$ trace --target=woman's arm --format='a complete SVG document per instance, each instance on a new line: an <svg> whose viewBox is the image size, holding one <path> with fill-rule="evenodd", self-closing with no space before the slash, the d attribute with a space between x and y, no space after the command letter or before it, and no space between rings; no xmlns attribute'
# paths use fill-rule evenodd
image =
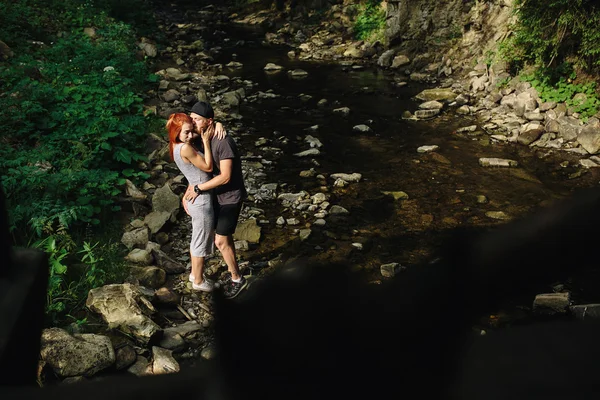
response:
<svg viewBox="0 0 600 400"><path fill-rule="evenodd" d="M223 125L219 122L215 122L215 135L217 138L217 139L221 140L227 136L227 133Z"/></svg>
<svg viewBox="0 0 600 400"><path fill-rule="evenodd" d="M205 158L199 153L194 150L192 146L188 144L184 144L181 149L181 154L184 159L189 161L195 166L201 170L207 172L212 172L213 168L212 156L210 148L210 142L203 139L205 150Z"/></svg>

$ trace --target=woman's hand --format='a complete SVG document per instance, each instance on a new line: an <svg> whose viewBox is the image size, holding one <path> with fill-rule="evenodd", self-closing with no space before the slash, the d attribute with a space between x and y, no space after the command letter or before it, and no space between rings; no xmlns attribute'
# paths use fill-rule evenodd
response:
<svg viewBox="0 0 600 400"><path fill-rule="evenodd" d="M209 142L212 137L214 132L215 132L215 125L213 124L206 129L202 132L201 133L201 137L204 143Z"/></svg>
<svg viewBox="0 0 600 400"><path fill-rule="evenodd" d="M227 136L227 133L224 127L220 122L216 122L215 125L215 132L217 139L221 140Z"/></svg>

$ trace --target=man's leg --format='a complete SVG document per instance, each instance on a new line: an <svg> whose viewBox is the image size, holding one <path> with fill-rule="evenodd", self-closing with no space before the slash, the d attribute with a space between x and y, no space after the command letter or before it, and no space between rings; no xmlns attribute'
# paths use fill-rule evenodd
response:
<svg viewBox="0 0 600 400"><path fill-rule="evenodd" d="M238 264L236 259L235 248L232 235L228 235L226 236L218 234L215 234L215 245L220 251L227 266L233 280L239 280L241 277Z"/></svg>

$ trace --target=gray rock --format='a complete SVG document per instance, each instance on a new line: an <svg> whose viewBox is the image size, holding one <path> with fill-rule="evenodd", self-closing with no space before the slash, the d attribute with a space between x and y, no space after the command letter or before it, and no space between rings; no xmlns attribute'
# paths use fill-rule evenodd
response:
<svg viewBox="0 0 600 400"><path fill-rule="evenodd" d="M153 359L152 366L153 374L157 375L160 374L164 374L175 373L180 371L179 365L172 355L172 351L155 346L153 346L152 349Z"/></svg>
<svg viewBox="0 0 600 400"><path fill-rule="evenodd" d="M115 359L116 357L115 365L116 370L122 370L131 366L137 359L137 354L133 346L127 344L119 348L115 349Z"/></svg>
<svg viewBox="0 0 600 400"><path fill-rule="evenodd" d="M147 244L149 239L148 228L146 227L141 227L124 233L120 241L129 249L136 248L145 248Z"/></svg>
<svg viewBox="0 0 600 400"><path fill-rule="evenodd" d="M137 264L143 264L148 265L152 263L153 259L152 255L148 251L144 249L139 249L135 248L124 258L128 261Z"/></svg>
<svg viewBox="0 0 600 400"><path fill-rule="evenodd" d="M417 152L422 153L426 153L435 151L439 149L439 146L435 145L429 145L425 146L421 146L417 148Z"/></svg>
<svg viewBox="0 0 600 400"><path fill-rule="evenodd" d="M285 220L282 216L279 216L276 221L276 224L280 226L285 225L286 221Z"/></svg>
<svg viewBox="0 0 600 400"><path fill-rule="evenodd" d="M554 133L558 133L560 130L560 125L558 121L556 120L551 120L548 120L545 125L545 130L548 132Z"/></svg>
<svg viewBox="0 0 600 400"><path fill-rule="evenodd" d="M479 160L479 164L484 167L514 167L518 166L518 162L514 160L495 158L480 158Z"/></svg>
<svg viewBox="0 0 600 400"><path fill-rule="evenodd" d="M59 328L44 329L41 336L41 343L40 354L43 361L50 365L56 374L62 377L83 376L91 376L100 371L111 366L115 363L115 354L110 339L106 336L91 334L77 334L72 336L66 331Z"/></svg>
<svg viewBox="0 0 600 400"><path fill-rule="evenodd" d="M160 327L147 316L155 312L154 308L150 302L142 296L141 292L134 286L130 284L113 284L90 290L86 302L86 306L92 311L100 314L110 329L117 328L131 334L142 343L146 344L152 339L161 333Z"/></svg>
<svg viewBox="0 0 600 400"><path fill-rule="evenodd" d="M127 196L140 200L144 200L146 199L146 195L142 192L128 179L126 181L126 192Z"/></svg>
<svg viewBox="0 0 600 400"><path fill-rule="evenodd" d="M455 101L457 105L461 106L463 105L467 105L469 102L469 97L464 94L460 94L453 100Z"/></svg>
<svg viewBox="0 0 600 400"><path fill-rule="evenodd" d="M389 264L384 264L380 266L380 272L383 277L390 278L394 277L396 273L396 270L400 267L400 263L387 263Z"/></svg>
<svg viewBox="0 0 600 400"><path fill-rule="evenodd" d="M157 302L161 304L172 305L176 306L180 301L180 297L177 293L170 289L166 287L162 287L155 291L155 297Z"/></svg>
<svg viewBox="0 0 600 400"><path fill-rule="evenodd" d="M402 191L382 191L381 193L385 195L391 195L394 199L395 201L409 199L409 195L406 192Z"/></svg>
<svg viewBox="0 0 600 400"><path fill-rule="evenodd" d="M580 161L579 159L579 164L585 168L592 168L599 167L600 165L599 165L595 162L589 159L581 159Z"/></svg>
<svg viewBox="0 0 600 400"><path fill-rule="evenodd" d="M323 193L316 193L315 195L311 196L312 203L317 205L327 201L327 195L326 195Z"/></svg>
<svg viewBox="0 0 600 400"><path fill-rule="evenodd" d="M378 66L386 68L391 66L394 58L395 50L391 49L386 51L378 58L377 64Z"/></svg>
<svg viewBox="0 0 600 400"><path fill-rule="evenodd" d="M291 77L296 78L303 78L307 76L308 74L309 73L301 69L296 69L294 70L288 71L288 73Z"/></svg>
<svg viewBox="0 0 600 400"><path fill-rule="evenodd" d="M261 227L257 224L256 219L250 219L238 224L233 235L234 240L238 240L239 241L244 240L250 243L259 243L261 235Z"/></svg>
<svg viewBox="0 0 600 400"><path fill-rule="evenodd" d="M571 312L577 319L584 320L595 320L600 319L600 304L586 304L584 305L575 305L570 307Z"/></svg>
<svg viewBox="0 0 600 400"><path fill-rule="evenodd" d="M165 71L166 77L171 80L180 81L188 79L190 75L191 74L183 73L179 69L175 68L167 68Z"/></svg>
<svg viewBox="0 0 600 400"><path fill-rule="evenodd" d="M307 135L304 140L309 143L309 144L311 148L319 148L323 146L323 145L320 141L320 140L310 135Z"/></svg>
<svg viewBox="0 0 600 400"><path fill-rule="evenodd" d="M152 203L153 211L158 212L162 211L165 212L169 212L173 219L176 215L180 206L180 197L173 193L168 183L156 190L152 198Z"/></svg>
<svg viewBox="0 0 600 400"><path fill-rule="evenodd" d="M577 141L588 153L593 154L597 154L600 150L600 128L595 126L587 125L581 131L577 137Z"/></svg>
<svg viewBox="0 0 600 400"><path fill-rule="evenodd" d="M540 294L536 296L533 305L533 310L538 313L545 314L549 314L566 313L568 308L570 304L570 293L566 292L567 293L554 293Z"/></svg>
<svg viewBox="0 0 600 400"><path fill-rule="evenodd" d="M283 67L279 65L272 63L267 63L265 67L263 69L266 71L279 71L283 69Z"/></svg>
<svg viewBox="0 0 600 400"><path fill-rule="evenodd" d="M171 258L164 252L159 249L152 249L151 252L155 261L155 264L162 269L168 274L177 274L185 272L186 269L184 265L176 261Z"/></svg>
<svg viewBox="0 0 600 400"><path fill-rule="evenodd" d="M169 332L169 333L165 330L164 334L160 342L160 347L176 352L182 351L186 347L186 343L182 336L177 333L173 332Z"/></svg>
<svg viewBox="0 0 600 400"><path fill-rule="evenodd" d="M443 104L442 103L435 100L431 100L433 101L428 101L423 103L419 105L419 109L426 110L439 110L443 108Z"/></svg>
<svg viewBox="0 0 600 400"><path fill-rule="evenodd" d="M138 354L136 362L127 369L128 372L134 375L139 376L143 376L152 375L152 365L147 358L139 355Z"/></svg>
<svg viewBox="0 0 600 400"><path fill-rule="evenodd" d="M536 112L534 111L532 112L525 112L524 115L525 118L531 121L544 121L545 117L544 114L539 113L541 112Z"/></svg>
<svg viewBox="0 0 600 400"><path fill-rule="evenodd" d="M368 126L364 124L360 124L353 127L353 131L364 133L371 132L371 128Z"/></svg>
<svg viewBox="0 0 600 400"><path fill-rule="evenodd" d="M410 64L410 60L407 56L403 55L398 55L393 58L391 65L391 69L396 69L406 65Z"/></svg>
<svg viewBox="0 0 600 400"><path fill-rule="evenodd" d="M462 115L466 115L470 114L470 110L469 106L465 105L459 107L456 111L457 114Z"/></svg>
<svg viewBox="0 0 600 400"><path fill-rule="evenodd" d="M166 222L170 220L171 216L171 212L163 211L153 211L145 216L144 222L150 230L151 234L155 234L164 226Z"/></svg>
<svg viewBox="0 0 600 400"><path fill-rule="evenodd" d="M281 193L281 194L277 196L277 199L284 201L286 201L292 203L300 200L303 198L308 196L308 192L302 191L298 193Z"/></svg>
<svg viewBox="0 0 600 400"><path fill-rule="evenodd" d="M307 240L310 236L312 232L311 229L300 229L299 232L299 237L301 241L303 241Z"/></svg>
<svg viewBox="0 0 600 400"><path fill-rule="evenodd" d="M484 214L489 218L500 220L509 220L512 218L502 211L489 211Z"/></svg>
<svg viewBox="0 0 600 400"><path fill-rule="evenodd" d="M217 354L217 347L213 345L209 345L202 350L200 354L203 359L208 360L212 360L216 358Z"/></svg>
<svg viewBox="0 0 600 400"><path fill-rule="evenodd" d="M137 280L140 285L152 288L158 288L162 286L166 281L166 272L162 269L155 266L149 266L145 267L130 267L130 280Z"/></svg>
<svg viewBox="0 0 600 400"><path fill-rule="evenodd" d="M173 89L168 89L163 95L163 99L167 102L172 102L176 100L179 100L181 96L179 92L177 90Z"/></svg>
<svg viewBox="0 0 600 400"><path fill-rule="evenodd" d="M349 115L351 110L347 107L342 107L333 110L333 113L338 114L340 114L346 117Z"/></svg>
<svg viewBox="0 0 600 400"><path fill-rule="evenodd" d="M329 213L332 215L348 215L349 213L349 211L343 207L342 207L338 205L335 205L330 208Z"/></svg>
<svg viewBox="0 0 600 400"><path fill-rule="evenodd" d="M320 218L319 218L314 221L313 225L318 226L324 226L326 225L326 221L324 219Z"/></svg>
<svg viewBox="0 0 600 400"><path fill-rule="evenodd" d="M346 173L334 173L329 176L333 179L341 179L347 182L352 183L357 183L361 180L362 176L360 173L352 173L350 174Z"/></svg>
<svg viewBox="0 0 600 400"><path fill-rule="evenodd" d="M537 122L533 122L527 124L522 127L521 132L517 138L517 142L524 145L528 145L539 139L539 138L544 132L545 128L541 123Z"/></svg>
<svg viewBox="0 0 600 400"><path fill-rule="evenodd" d="M316 156L320 154L320 151L316 148L312 148L308 150L293 154L297 157L303 157Z"/></svg>
<svg viewBox="0 0 600 400"><path fill-rule="evenodd" d="M234 242L234 246L236 250L243 251L248 251L250 247L248 241L244 240L239 240Z"/></svg>
<svg viewBox="0 0 600 400"><path fill-rule="evenodd" d="M417 119L428 119L434 117L440 113L440 109L432 109L428 110L416 110L414 114Z"/></svg>
<svg viewBox="0 0 600 400"><path fill-rule="evenodd" d="M431 101L435 100L440 101L451 101L455 99L457 95L450 89L439 88L437 89L426 89L414 97L417 99L423 101Z"/></svg>
<svg viewBox="0 0 600 400"><path fill-rule="evenodd" d="M300 221L296 218L290 218L286 220L287 225L293 226L301 224L300 223Z"/></svg>
<svg viewBox="0 0 600 400"><path fill-rule="evenodd" d="M477 198L477 203L480 204L484 204L488 203L488 200L486 196L484 195L478 195Z"/></svg>
<svg viewBox="0 0 600 400"><path fill-rule="evenodd" d="M540 112L545 112L549 110L554 109L557 105L557 103L555 102L545 102L539 105Z"/></svg>
<svg viewBox="0 0 600 400"><path fill-rule="evenodd" d="M204 330L204 327L196 321L189 321L182 324L173 327L169 327L164 329L165 334L173 335L177 334L184 338L191 337L195 335L199 332Z"/></svg>

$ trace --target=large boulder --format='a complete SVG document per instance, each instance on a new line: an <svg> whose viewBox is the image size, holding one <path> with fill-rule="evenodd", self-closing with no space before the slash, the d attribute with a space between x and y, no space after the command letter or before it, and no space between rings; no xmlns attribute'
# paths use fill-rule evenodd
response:
<svg viewBox="0 0 600 400"><path fill-rule="evenodd" d="M166 272L162 269L158 267L152 266L142 267L138 267L132 266L130 269L130 274L129 281L135 282L136 280L140 285L156 289L164 285L166 281Z"/></svg>
<svg viewBox="0 0 600 400"><path fill-rule="evenodd" d="M152 370L154 375L162 374L175 373L181 371L178 362L174 359L172 355L172 351L157 346L153 346L152 349L153 358L152 365Z"/></svg>
<svg viewBox="0 0 600 400"><path fill-rule="evenodd" d="M587 152L591 154L597 154L600 150L600 128L595 126L589 125L582 129L577 137L577 141Z"/></svg>
<svg viewBox="0 0 600 400"><path fill-rule="evenodd" d="M452 101L458 96L451 89L443 88L438 88L436 89L427 89L421 92L414 97L417 99L423 101L432 101L434 100L439 101L443 101L447 102Z"/></svg>
<svg viewBox="0 0 600 400"><path fill-rule="evenodd" d="M171 189L168 183L156 190L152 198L152 208L154 212L166 212L170 213L172 221L175 222L175 217L180 207L180 199Z"/></svg>
<svg viewBox="0 0 600 400"><path fill-rule="evenodd" d="M113 284L90 290L86 301L86 305L91 311L99 313L111 329L116 328L132 335L141 343L146 344L157 339L162 333L161 328L148 317L156 312L151 303L144 297L135 285L127 284Z"/></svg>
<svg viewBox="0 0 600 400"><path fill-rule="evenodd" d="M177 274L185 272L186 268L183 264L179 263L172 259L165 253L159 249L152 249L151 252L154 258L156 265L162 269L168 274Z"/></svg>
<svg viewBox="0 0 600 400"><path fill-rule="evenodd" d="M256 219L249 219L237 225L236 229L233 236L236 241L240 241L245 240L250 243L258 243L260 239L261 235L261 227L257 225Z"/></svg>
<svg viewBox="0 0 600 400"><path fill-rule="evenodd" d="M144 222L150 230L151 234L157 233L165 224L171 217L172 212L164 211L153 211L145 216Z"/></svg>
<svg viewBox="0 0 600 400"><path fill-rule="evenodd" d="M138 248L143 249L145 248L149 240L148 228L144 226L144 227L137 228L126 232L122 235L121 242L130 250L134 248Z"/></svg>
<svg viewBox="0 0 600 400"><path fill-rule="evenodd" d="M389 67L392 65L392 61L394 57L395 51L396 50L391 49L386 51L378 58L377 65L381 67Z"/></svg>
<svg viewBox="0 0 600 400"><path fill-rule="evenodd" d="M91 376L100 371L111 366L115 363L115 353L109 337L93 334L77 334L72 336L65 330L58 328L50 328L43 331L41 337L41 348L40 352L42 360L52 367L55 373L61 377L84 376Z"/></svg>
<svg viewBox="0 0 600 400"><path fill-rule="evenodd" d="M407 56L403 55L398 55L396 56L395 56L391 64L391 68L395 69L410 64L410 60Z"/></svg>

